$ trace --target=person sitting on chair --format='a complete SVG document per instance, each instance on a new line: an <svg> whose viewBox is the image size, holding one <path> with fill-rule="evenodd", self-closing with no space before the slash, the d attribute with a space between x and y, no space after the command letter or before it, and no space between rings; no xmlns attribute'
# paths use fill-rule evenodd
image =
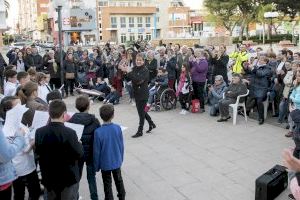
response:
<svg viewBox="0 0 300 200"><path fill-rule="evenodd" d="M229 86L225 93L225 98L220 100L219 103L219 109L221 117L219 120L216 121L220 122L224 122L231 118L229 115L229 105L232 104L236 103L238 95L242 95L247 93L247 89L246 85L242 82L240 74L234 73L232 76L232 82ZM239 100L241 101L245 100L243 99Z"/></svg>
<svg viewBox="0 0 300 200"><path fill-rule="evenodd" d="M117 91L115 86L112 86L111 88L111 92L107 95L103 101L104 104L112 104L114 105L119 104L119 100L120 96L119 92Z"/></svg>
<svg viewBox="0 0 300 200"><path fill-rule="evenodd" d="M91 79L89 83L90 85L90 89L96 90L105 94L106 97L111 91L110 87L107 84L101 77L97 77L95 85L94 83Z"/></svg>
<svg viewBox="0 0 300 200"><path fill-rule="evenodd" d="M160 87L160 86L165 87L169 86L168 85L168 75L166 71L167 70L163 68L159 68L158 71L158 75L155 79L154 78L150 84L149 96L147 104L145 108L145 111L148 112L151 106L154 101L154 96L157 94Z"/></svg>
<svg viewBox="0 0 300 200"><path fill-rule="evenodd" d="M215 84L213 85L209 85L208 87L209 91L208 95L210 107L210 116L218 116L219 112L219 102L222 98L223 100L223 95L227 88L226 83L224 80L222 75L219 75L215 76Z"/></svg>

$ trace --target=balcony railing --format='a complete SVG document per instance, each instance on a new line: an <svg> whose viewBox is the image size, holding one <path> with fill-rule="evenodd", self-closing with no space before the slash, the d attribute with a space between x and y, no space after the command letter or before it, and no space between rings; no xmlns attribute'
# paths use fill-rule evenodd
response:
<svg viewBox="0 0 300 200"><path fill-rule="evenodd" d="M111 1L100 1L99 4L100 7L151 7L155 6L155 4L150 2L151 1L115 1L117 2Z"/></svg>

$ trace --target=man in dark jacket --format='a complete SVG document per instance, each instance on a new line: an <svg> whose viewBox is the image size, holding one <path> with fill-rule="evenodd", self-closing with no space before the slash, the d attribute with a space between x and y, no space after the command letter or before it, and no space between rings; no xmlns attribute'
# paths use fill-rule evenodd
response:
<svg viewBox="0 0 300 200"><path fill-rule="evenodd" d="M80 113L75 113L72 117L68 122L78 124L84 125L84 128L82 136L80 140L81 140L83 147L84 152L84 156L82 162L80 162L80 173L82 173L84 162L86 163L87 178L89 186L90 196L91 200L98 200L97 189L96 178L96 174L95 169L93 163L93 148L94 136L94 132L99 126L100 128L100 123L98 119L93 115L88 113L90 106L90 102L87 96L79 96L76 100L76 108L79 112Z"/></svg>
<svg viewBox="0 0 300 200"><path fill-rule="evenodd" d="M47 199L59 199L78 200L78 192L80 176L78 161L83 157L83 150L82 146L79 142L75 131L64 126L64 114L66 111L66 106L64 102L60 100L55 100L50 103L49 110L51 121L48 125L36 130L35 141L36 153L39 157L39 161L42 177L42 182L45 187Z"/></svg>
<svg viewBox="0 0 300 200"><path fill-rule="evenodd" d="M214 51L212 55L212 63L214 67L213 68L212 77L214 81L215 76L219 75L223 76L223 78L227 85L229 83L228 80L228 72L227 65L229 61L229 57L226 53L226 47L224 46L220 46L219 49L219 51Z"/></svg>
<svg viewBox="0 0 300 200"><path fill-rule="evenodd" d="M173 49L169 49L168 52L168 59L166 67L166 69L168 73L168 82L169 88L174 89L172 90L176 91L175 87L176 75L176 68L177 62L175 53Z"/></svg>
<svg viewBox="0 0 300 200"><path fill-rule="evenodd" d="M47 56L44 60L44 71L50 74L50 87L53 89L59 89L61 86L61 82L60 77L61 79L61 73L60 62L58 58L59 57L55 57L55 53L54 50L50 50Z"/></svg>
<svg viewBox="0 0 300 200"><path fill-rule="evenodd" d="M219 107L221 118L217 121L220 122L224 122L231 118L229 115L229 105L232 104L236 103L238 95L242 95L247 93L247 89L246 85L242 82L240 74L235 73L232 78L232 82L229 86L225 93L225 98L219 101ZM240 103L242 101L244 101L244 99L240 99Z"/></svg>
<svg viewBox="0 0 300 200"><path fill-rule="evenodd" d="M183 63L183 56L181 52L180 51L181 47L180 44L175 44L174 47L175 54L176 60L176 82L178 85L179 81L181 72L181 70Z"/></svg>
<svg viewBox="0 0 300 200"><path fill-rule="evenodd" d="M17 59L17 55L20 50L19 48L14 48L10 50L9 50L6 55L9 60L9 64L12 64L13 61Z"/></svg>
<svg viewBox="0 0 300 200"><path fill-rule="evenodd" d="M257 66L256 66L251 69L250 76L251 78L249 84L249 96L247 99L246 105L247 109L247 113L249 113L252 108L256 105L257 105L257 107L259 118L258 120L260 125L264 123L264 107L263 103L267 98L267 94L271 84L271 79L272 73L271 68L267 66L268 58L265 56L260 56Z"/></svg>
<svg viewBox="0 0 300 200"><path fill-rule="evenodd" d="M154 57L154 52L151 50L147 52L147 59L145 63L145 65L149 71L149 82L150 82L154 79L156 78L157 74L157 61Z"/></svg>
<svg viewBox="0 0 300 200"><path fill-rule="evenodd" d="M35 69L37 71L42 71L43 69L43 60L42 56L38 54L38 51L36 47L35 46L31 46L31 54L30 54L26 56L24 61L26 66L29 68L31 67Z"/></svg>
<svg viewBox="0 0 300 200"><path fill-rule="evenodd" d="M135 138L140 137L143 135L143 130L145 117L149 124L149 129L146 133L150 133L152 129L156 128L156 126L147 112L145 112L145 108L149 95L148 85L149 79L149 72L147 68L145 67L144 62L143 54L138 53L136 57L136 66L131 69L124 65L125 66L120 66L120 68L124 73L125 71L125 77L128 81L132 81L133 93L139 117L139 126L138 130L136 134L131 137Z"/></svg>

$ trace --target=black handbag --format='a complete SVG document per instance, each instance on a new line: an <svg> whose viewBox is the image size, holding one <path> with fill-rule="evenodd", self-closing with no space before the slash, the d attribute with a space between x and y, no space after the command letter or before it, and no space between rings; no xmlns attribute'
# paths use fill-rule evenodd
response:
<svg viewBox="0 0 300 200"><path fill-rule="evenodd" d="M278 165L276 165L268 171L256 179L256 181L255 200L272 200L276 198L279 194L287 188L288 184L288 175L285 167Z"/></svg>

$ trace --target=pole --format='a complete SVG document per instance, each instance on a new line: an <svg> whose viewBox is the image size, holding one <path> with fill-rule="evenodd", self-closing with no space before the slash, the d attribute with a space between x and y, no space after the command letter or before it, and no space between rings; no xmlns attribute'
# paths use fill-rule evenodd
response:
<svg viewBox="0 0 300 200"><path fill-rule="evenodd" d="M299 37L298 40L298 45L300 48L300 24L299 22L299 26L298 37Z"/></svg>
<svg viewBox="0 0 300 200"><path fill-rule="evenodd" d="M271 16L271 26L270 31L271 29L270 37L270 41L271 43L270 44L271 49L273 45L272 42L272 30L273 26L272 21L273 18Z"/></svg>
<svg viewBox="0 0 300 200"><path fill-rule="evenodd" d="M64 74L63 59L63 55L62 38L62 23L61 14L62 6L58 6L57 10L58 14L58 27L59 35L58 33L59 41L59 47L60 63L61 83L61 87L64 83ZM62 87L62 95L64 98L64 91Z"/></svg>

